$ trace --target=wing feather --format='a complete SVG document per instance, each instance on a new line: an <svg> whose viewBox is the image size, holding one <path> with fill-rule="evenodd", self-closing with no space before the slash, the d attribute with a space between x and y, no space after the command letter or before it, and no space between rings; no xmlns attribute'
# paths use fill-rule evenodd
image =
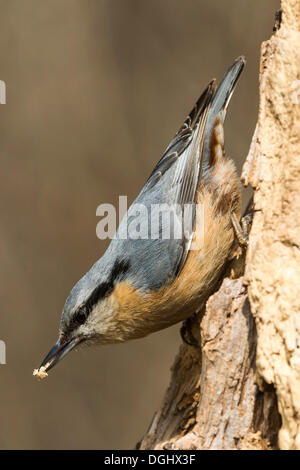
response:
<svg viewBox="0 0 300 470"><path fill-rule="evenodd" d="M201 165L201 154L199 153L192 155L203 138L208 109L214 93L214 81L212 81L200 97L191 112L187 117L185 121L168 146L162 157L153 170L148 179L146 184L148 189L152 188L156 183L173 164L178 160L175 178L171 186L179 185L178 191L174 203L179 204L185 204L194 201L199 174L197 167L200 162ZM186 155L185 152L195 140L196 133L199 138L197 138L197 143L192 144L192 148ZM180 186L183 186L180 192Z"/></svg>
<svg viewBox="0 0 300 470"><path fill-rule="evenodd" d="M158 289L179 274L185 263L188 255L195 227L196 205L197 190L199 186L200 179L205 177L209 163L209 141L216 115L224 119L227 106L231 95L244 64L244 58L239 58L231 67L225 76L217 91L215 91L215 80L211 82L201 96L181 127L169 144L162 157L156 165L145 185L135 202L146 206L148 210L148 231L149 237L145 239L135 239L134 244L129 237L117 237L113 240L107 253L109 259L114 251L114 245L118 242L118 251L131 260L131 283L144 291ZM180 206L184 213L184 217L178 218L175 213L174 227L179 227L183 223L183 235L179 238L161 237L165 227L160 225L152 238L152 227L149 215L156 204L160 205L165 204ZM128 218L124 217L120 225L118 232L127 234L131 224L131 219L135 217L135 212L131 205L128 211ZM186 227L185 207L189 208L188 218L191 223Z"/></svg>

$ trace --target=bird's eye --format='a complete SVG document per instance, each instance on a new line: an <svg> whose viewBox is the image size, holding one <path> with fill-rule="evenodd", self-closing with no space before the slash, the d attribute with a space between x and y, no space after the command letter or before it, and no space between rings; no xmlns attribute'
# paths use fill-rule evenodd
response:
<svg viewBox="0 0 300 470"><path fill-rule="evenodd" d="M76 323L76 324L81 325L84 323L87 317L86 313L83 309L79 309L76 314L74 319Z"/></svg>

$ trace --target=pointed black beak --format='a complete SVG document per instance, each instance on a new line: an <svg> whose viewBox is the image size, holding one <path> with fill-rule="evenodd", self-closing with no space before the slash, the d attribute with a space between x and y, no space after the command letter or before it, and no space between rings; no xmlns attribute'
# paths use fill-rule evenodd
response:
<svg viewBox="0 0 300 470"><path fill-rule="evenodd" d="M45 367L45 372L47 372L51 369L69 352L73 349L80 343L84 340L81 338L75 338L71 340L66 342L61 343L58 340L55 344L44 359L40 366L41 369L41 367Z"/></svg>

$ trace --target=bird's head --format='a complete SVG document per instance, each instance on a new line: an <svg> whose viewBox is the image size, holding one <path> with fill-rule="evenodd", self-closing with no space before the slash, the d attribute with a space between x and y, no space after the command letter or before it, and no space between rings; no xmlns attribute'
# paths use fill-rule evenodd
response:
<svg viewBox="0 0 300 470"><path fill-rule="evenodd" d="M116 283L128 270L129 264L125 261L116 260L109 270L104 274L99 278L99 270L101 273L101 260L99 260L83 278L79 280L70 293L65 303L62 314L58 340L51 349L43 361L40 367L46 372L52 368L69 352L81 344L95 343L104 344L108 342L107 333L110 329L114 318L117 312L118 306L112 294Z"/></svg>

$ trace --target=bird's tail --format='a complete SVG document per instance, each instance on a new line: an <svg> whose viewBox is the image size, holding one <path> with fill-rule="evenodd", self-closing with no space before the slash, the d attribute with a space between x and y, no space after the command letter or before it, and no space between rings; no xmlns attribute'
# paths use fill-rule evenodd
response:
<svg viewBox="0 0 300 470"><path fill-rule="evenodd" d="M212 165L214 161L212 154L213 150L211 147L212 145L212 138L216 125L220 124L222 128L225 118L228 105L240 75L245 65L245 58L241 56L235 60L226 73L217 89L211 102L206 124L204 145L203 150L203 161L202 170L204 174Z"/></svg>

